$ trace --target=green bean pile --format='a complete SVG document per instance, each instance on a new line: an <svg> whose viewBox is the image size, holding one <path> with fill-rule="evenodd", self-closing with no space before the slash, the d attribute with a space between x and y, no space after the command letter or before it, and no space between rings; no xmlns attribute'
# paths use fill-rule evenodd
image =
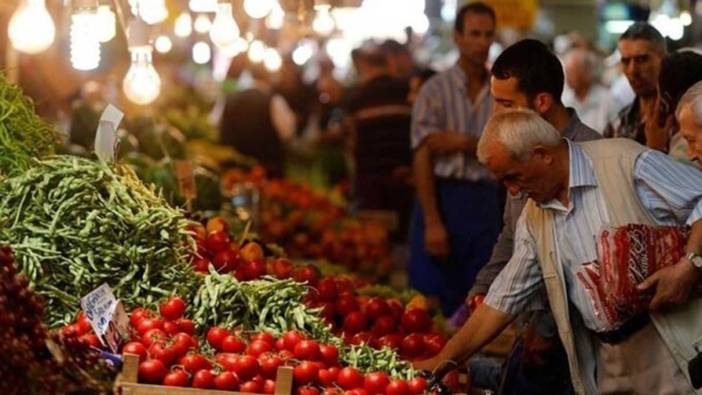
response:
<svg viewBox="0 0 702 395"><path fill-rule="evenodd" d="M195 275L188 260L193 241L186 229L188 221L179 210L169 207L162 198L141 183L130 169L87 159L65 156L52 156L42 161L36 160L34 166L21 175L4 180L0 185L0 243L9 244L14 250L21 269L29 278L34 289L45 297L47 304L45 322L52 328L71 321L79 307L80 298L106 281L118 296L128 307L139 306L153 307L164 296L177 294L187 299L197 287L200 276Z"/></svg>
<svg viewBox="0 0 702 395"><path fill-rule="evenodd" d="M0 175L5 176L19 174L31 166L33 158L40 158L53 153L58 140L58 132L36 115L32 101L26 97L18 86L10 84L2 74L0 74Z"/></svg>
<svg viewBox="0 0 702 395"><path fill-rule="evenodd" d="M280 280L269 277L258 280L241 282L231 275L225 274L220 275L213 270L204 280L193 301L193 319L199 327L203 328L217 325L229 328L241 327L247 330L264 331L277 335L289 330L298 330L309 334L317 340L328 341L332 335L329 325L325 323L316 309L312 309L304 304L303 299L308 289L306 285L290 279Z"/></svg>
<svg viewBox="0 0 702 395"><path fill-rule="evenodd" d="M340 357L343 362L348 365L356 368L365 373L370 373L376 371L382 371L387 373L396 378L409 379L413 378L417 373L411 366L409 362L402 360L395 351L387 347L380 349L375 349L366 344L360 345L352 345L342 348Z"/></svg>

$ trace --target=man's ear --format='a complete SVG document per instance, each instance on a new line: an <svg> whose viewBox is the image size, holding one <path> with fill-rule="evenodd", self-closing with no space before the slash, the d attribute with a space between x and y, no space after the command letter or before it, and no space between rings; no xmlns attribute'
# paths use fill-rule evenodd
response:
<svg viewBox="0 0 702 395"><path fill-rule="evenodd" d="M548 93L543 92L539 93L533 98L532 103L533 108L539 115L543 115L547 113L552 107L554 102L552 95Z"/></svg>
<svg viewBox="0 0 702 395"><path fill-rule="evenodd" d="M554 158L550 149L544 146L539 144L534 147L532 151L532 156L538 158L544 162L544 163L549 164L553 163Z"/></svg>

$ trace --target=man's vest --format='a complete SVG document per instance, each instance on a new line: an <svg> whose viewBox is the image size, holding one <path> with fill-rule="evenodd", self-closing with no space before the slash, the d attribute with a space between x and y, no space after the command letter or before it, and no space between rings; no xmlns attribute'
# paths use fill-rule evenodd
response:
<svg viewBox="0 0 702 395"><path fill-rule="evenodd" d="M537 245L536 249L551 309L558 328L559 335L567 353L574 390L579 394L596 394L596 352L591 333L584 327L580 314L569 304L562 265L557 254L553 212L539 207L532 199L525 206L527 227ZM621 226L632 223L656 225L656 221L646 210L639 199L634 186L634 172L636 159L647 149L630 139L605 139L578 144L591 159L598 185L607 207L611 226ZM694 298L684 305L667 310L663 313L651 313L651 318L659 334L684 374L689 380L687 364L696 354L695 347L702 349L702 298ZM698 390L696 394L702 394L702 390Z"/></svg>

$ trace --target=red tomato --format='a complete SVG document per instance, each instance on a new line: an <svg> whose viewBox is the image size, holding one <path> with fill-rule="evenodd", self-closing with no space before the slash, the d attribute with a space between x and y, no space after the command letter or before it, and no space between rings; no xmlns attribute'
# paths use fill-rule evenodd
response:
<svg viewBox="0 0 702 395"><path fill-rule="evenodd" d="M402 340L401 349L401 355L411 358L421 355L424 347L422 335L414 333L407 336Z"/></svg>
<svg viewBox="0 0 702 395"><path fill-rule="evenodd" d="M416 377L408 381L408 387L410 395L416 395L423 394L427 388L427 380L421 377Z"/></svg>
<svg viewBox="0 0 702 395"><path fill-rule="evenodd" d="M237 375L241 381L249 380L258 374L260 368L257 360L253 357L248 355L244 355L236 359L235 364L234 362L233 370Z"/></svg>
<svg viewBox="0 0 702 395"><path fill-rule="evenodd" d="M147 383L156 384L160 384L168 372L165 366L162 361L156 359L152 359L141 362L138 369L138 374L140 381Z"/></svg>
<svg viewBox="0 0 702 395"><path fill-rule="evenodd" d="M329 366L333 366L338 364L338 349L333 345L322 345L318 347L321 356L321 360Z"/></svg>
<svg viewBox="0 0 702 395"><path fill-rule="evenodd" d="M364 378L362 374L356 369L351 367L345 367L339 371L337 378L337 383L344 389L348 390L352 390L358 388L363 387L364 382Z"/></svg>
<svg viewBox="0 0 702 395"><path fill-rule="evenodd" d="M265 355L265 354L259 357L258 362L260 366L260 371L263 376L267 378L274 379L276 378L278 368L283 364L283 360L279 356L271 355Z"/></svg>
<svg viewBox="0 0 702 395"><path fill-rule="evenodd" d="M262 390L262 385L255 381L251 380L245 382L240 386L239 391L239 392L244 393L250 393L257 394L261 392Z"/></svg>
<svg viewBox="0 0 702 395"><path fill-rule="evenodd" d="M423 332L427 331L431 329L432 321L427 312L421 309L414 308L407 311L403 314L402 319L402 326L406 333Z"/></svg>
<svg viewBox="0 0 702 395"><path fill-rule="evenodd" d="M267 332L260 332L251 337L251 341L257 341L257 340L266 342L270 344L271 345L275 345L276 340L275 338L271 333Z"/></svg>
<svg viewBox="0 0 702 395"><path fill-rule="evenodd" d="M273 273L276 278L281 279L286 279L292 277L294 270L294 266L292 262L284 258L277 258L273 265Z"/></svg>
<svg viewBox="0 0 702 395"><path fill-rule="evenodd" d="M214 382L215 387L219 390L230 391L236 391L239 386L239 382L238 378L234 373L227 371L221 373L215 377Z"/></svg>
<svg viewBox="0 0 702 395"><path fill-rule="evenodd" d="M275 346L276 350L280 351L285 350L285 345L284 340L282 337L277 340L276 341Z"/></svg>
<svg viewBox="0 0 702 395"><path fill-rule="evenodd" d="M345 294L340 296L337 300L335 307L336 313L342 316L346 316L351 313L359 310L360 308L358 303L356 299L353 295Z"/></svg>
<svg viewBox="0 0 702 395"><path fill-rule="evenodd" d="M163 380L163 385L167 386L180 387L187 387L189 383L189 378L187 373L182 370L174 370L166 375Z"/></svg>
<svg viewBox="0 0 702 395"><path fill-rule="evenodd" d="M265 262L261 259L252 260L244 261L239 264L235 274L235 277L240 281L246 281L258 279L266 274L266 266Z"/></svg>
<svg viewBox="0 0 702 395"><path fill-rule="evenodd" d="M191 263L195 271L201 273L205 273L205 274L209 272L209 267L211 263L209 259L202 257L198 258L194 258Z"/></svg>
<svg viewBox="0 0 702 395"><path fill-rule="evenodd" d="M353 282L350 278L346 277L336 277L335 280L338 294L353 294L356 288Z"/></svg>
<svg viewBox="0 0 702 395"><path fill-rule="evenodd" d="M255 340L251 342L246 350L247 355L257 358L261 355L265 353L269 352L273 350L272 344L262 340Z"/></svg>
<svg viewBox="0 0 702 395"><path fill-rule="evenodd" d="M446 340L444 336L437 334L425 334L423 337L423 342L425 349L425 354L429 356L434 356L440 352L446 344Z"/></svg>
<svg viewBox="0 0 702 395"><path fill-rule="evenodd" d="M318 372L317 381L322 385L328 387L332 386L336 381L339 369L337 368L332 368L328 369L320 369Z"/></svg>
<svg viewBox="0 0 702 395"><path fill-rule="evenodd" d="M225 353L216 355L216 360L218 364L222 365L225 370L234 372L239 356L229 353Z"/></svg>
<svg viewBox="0 0 702 395"><path fill-rule="evenodd" d="M197 347L197 341L192 337L186 333L180 332L173 337L172 341L174 350L179 358L183 356L192 348Z"/></svg>
<svg viewBox="0 0 702 395"><path fill-rule="evenodd" d="M213 327L209 329L209 330L206 336L208 342L211 346L217 350L221 351L222 342L225 338L231 334L228 330L220 327Z"/></svg>
<svg viewBox="0 0 702 395"><path fill-rule="evenodd" d="M391 312L390 308L387 303L383 298L379 297L372 297L366 305L365 310L366 314L369 319L376 319L383 316L390 314Z"/></svg>
<svg viewBox="0 0 702 395"><path fill-rule="evenodd" d="M328 387L323 390L322 395L342 395L342 391L337 388L332 387Z"/></svg>
<svg viewBox="0 0 702 395"><path fill-rule="evenodd" d="M298 388L296 392L297 395L319 395L319 391L317 388L310 386L305 386Z"/></svg>
<svg viewBox="0 0 702 395"><path fill-rule="evenodd" d="M148 310L143 308L136 308L131 312L130 319L130 323L132 327L137 328L139 324L143 319L150 318L152 315L151 311Z"/></svg>
<svg viewBox="0 0 702 395"><path fill-rule="evenodd" d="M303 340L298 343L295 347L294 352L295 357L302 360L311 360L313 361L318 359L320 352L320 348L317 342L312 340Z"/></svg>
<svg viewBox="0 0 702 395"><path fill-rule="evenodd" d="M235 270L239 263L239 256L238 252L229 248L225 248L217 252L214 256L212 261L216 270L221 273L228 273Z"/></svg>
<svg viewBox="0 0 702 395"><path fill-rule="evenodd" d="M285 361L287 361L295 358L293 353L287 350L283 350L278 353L278 355Z"/></svg>
<svg viewBox="0 0 702 395"><path fill-rule="evenodd" d="M152 329L156 329L163 330L163 320L156 318L146 318L141 320L137 326L137 330L140 335L144 336L146 332Z"/></svg>
<svg viewBox="0 0 702 395"><path fill-rule="evenodd" d="M169 346L164 342L160 341L156 341L149 349L149 355L151 358L161 360L166 366L170 366L177 357L176 352L173 347Z"/></svg>
<svg viewBox="0 0 702 395"><path fill-rule="evenodd" d="M269 379L265 381L263 385L263 394L274 394L275 392L275 388L276 384L274 380Z"/></svg>
<svg viewBox="0 0 702 395"><path fill-rule="evenodd" d="M385 391L386 395L409 395L409 387L406 381L397 379L399 380L392 380L386 387Z"/></svg>
<svg viewBox="0 0 702 395"><path fill-rule="evenodd" d="M384 394L386 388L390 382L386 373L380 372L374 372L365 376L364 383L364 387L369 394Z"/></svg>
<svg viewBox="0 0 702 395"><path fill-rule="evenodd" d="M79 340L88 345L96 348L100 348L103 346L102 345L98 337L93 333L87 333L80 336Z"/></svg>
<svg viewBox="0 0 702 395"><path fill-rule="evenodd" d="M160 305L159 306L159 311L162 317L172 321L176 320L182 317L186 309L186 304L184 300L177 296L173 296L166 302Z"/></svg>
<svg viewBox="0 0 702 395"><path fill-rule="evenodd" d="M89 332L92 330L92 326L89 320L85 314L81 311L78 315L76 322L77 327L79 331L79 334L84 334Z"/></svg>
<svg viewBox="0 0 702 395"><path fill-rule="evenodd" d="M336 282L332 277L323 277L318 283L316 288L319 293L320 298L324 300L328 300L330 301L336 299L338 294Z"/></svg>
<svg viewBox="0 0 702 395"><path fill-rule="evenodd" d="M133 354L138 355L141 361L143 361L147 354L147 349L142 343L138 342L130 342L126 343L122 349L122 354Z"/></svg>
<svg viewBox="0 0 702 395"><path fill-rule="evenodd" d="M214 388L215 384L215 379L213 373L208 369L203 369L198 371L193 375L192 382L192 387L202 389L209 389Z"/></svg>
<svg viewBox="0 0 702 395"><path fill-rule="evenodd" d="M369 344L374 343L374 339L372 335L368 332L359 332L352 337L349 344L356 345Z"/></svg>
<svg viewBox="0 0 702 395"><path fill-rule="evenodd" d="M70 338L75 337L80 335L80 329L78 325L77 324L73 324L71 325L67 325L62 328L62 335L65 337Z"/></svg>
<svg viewBox="0 0 702 395"><path fill-rule="evenodd" d="M173 321L165 321L163 324L163 328L164 332L171 336L176 334L176 333L180 332L180 329L177 323Z"/></svg>
<svg viewBox="0 0 702 395"><path fill-rule="evenodd" d="M399 350L401 346L403 338L399 335L394 334L391 334L380 337L378 341L378 345L382 348L383 347L387 347L392 349Z"/></svg>
<svg viewBox="0 0 702 395"><path fill-rule="evenodd" d="M150 329L144 333L141 341L146 347L150 347L154 342L161 340L166 340L168 337L166 333L163 330L154 328L155 329Z"/></svg>
<svg viewBox="0 0 702 395"><path fill-rule="evenodd" d="M368 324L366 315L359 311L355 311L348 314L344 319L343 327L344 331L350 334L354 334L365 330Z"/></svg>
<svg viewBox="0 0 702 395"><path fill-rule="evenodd" d="M294 274L294 277L297 282L307 283L310 286L315 287L318 283L319 279L321 275L318 268L313 265L305 265L297 270Z"/></svg>
<svg viewBox="0 0 702 395"><path fill-rule="evenodd" d="M180 319L176 321L176 322L180 330L180 332L182 332L186 333L191 336L195 334L195 326L193 321L189 319Z"/></svg>
<svg viewBox="0 0 702 395"><path fill-rule="evenodd" d="M226 353L243 353L246 349L246 345L243 340L241 340L238 336L234 335L229 335L222 340L221 345L221 350Z"/></svg>
<svg viewBox="0 0 702 395"><path fill-rule="evenodd" d="M206 241L206 245L212 252L216 252L225 249L230 244L230 240L229 236L227 232L223 230L215 230L208 233Z"/></svg>
<svg viewBox="0 0 702 395"><path fill-rule="evenodd" d="M192 374L201 370L208 370L212 368L210 363L203 355L197 354L188 354L180 359L179 364L188 372Z"/></svg>
<svg viewBox="0 0 702 395"><path fill-rule="evenodd" d="M375 336L380 337L394 332L396 328L396 324L395 319L391 316L387 315L383 316L377 318L373 325L372 331Z"/></svg>
<svg viewBox="0 0 702 395"><path fill-rule="evenodd" d="M297 385L302 385L307 384L313 382L317 378L319 369L317 365L313 362L309 361L303 361L294 368L293 372L294 380Z"/></svg>
<svg viewBox="0 0 702 395"><path fill-rule="evenodd" d="M305 336L299 332L295 331L289 331L284 334L282 338L284 343L285 349L292 352L294 351L296 345L301 341L305 339Z"/></svg>

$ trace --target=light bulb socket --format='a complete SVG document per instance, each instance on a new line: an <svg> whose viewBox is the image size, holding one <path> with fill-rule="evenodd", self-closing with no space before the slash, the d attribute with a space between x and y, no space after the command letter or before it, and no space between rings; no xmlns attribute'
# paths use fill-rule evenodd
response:
<svg viewBox="0 0 702 395"><path fill-rule="evenodd" d="M129 21L128 30L128 44L129 48L138 47L149 46L150 27L144 21L139 18L133 18Z"/></svg>

